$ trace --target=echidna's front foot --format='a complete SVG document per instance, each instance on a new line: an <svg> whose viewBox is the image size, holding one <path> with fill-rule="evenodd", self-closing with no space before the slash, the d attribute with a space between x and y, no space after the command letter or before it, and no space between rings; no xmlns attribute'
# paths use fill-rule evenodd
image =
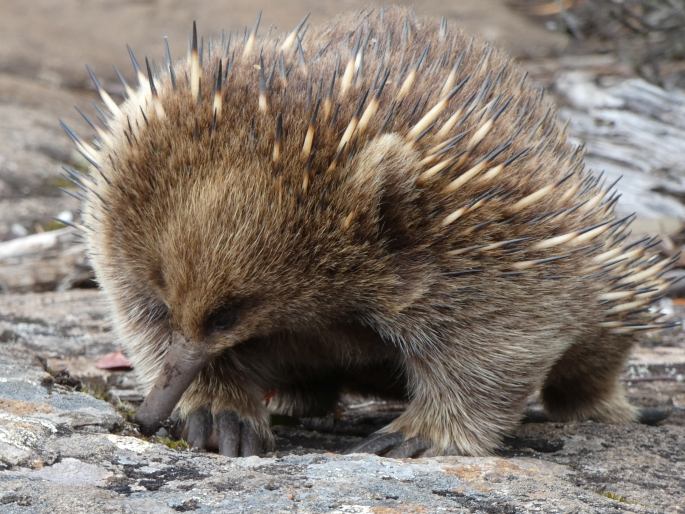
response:
<svg viewBox="0 0 685 514"><path fill-rule="evenodd" d="M422 437L412 437L407 439L401 432L375 432L359 444L346 451L346 453L371 453L392 458L408 458L420 456L422 453L431 448L431 443Z"/></svg>
<svg viewBox="0 0 685 514"><path fill-rule="evenodd" d="M244 457L263 454L271 445L267 433L268 429L260 429L259 422L241 417L235 411L221 411L213 416L207 408L200 408L191 413L186 420L183 433L188 442L192 447L207 450L218 450L220 454L230 457Z"/></svg>

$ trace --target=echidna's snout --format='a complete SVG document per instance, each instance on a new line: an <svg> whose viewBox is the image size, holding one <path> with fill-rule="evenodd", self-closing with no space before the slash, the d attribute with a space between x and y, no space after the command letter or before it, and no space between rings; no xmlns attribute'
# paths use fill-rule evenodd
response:
<svg viewBox="0 0 685 514"><path fill-rule="evenodd" d="M207 362L209 357L202 344L196 344L188 340L178 332L174 332L171 339L171 344L166 353L161 370L152 388L136 414L135 420L140 426L142 432L146 435L150 435L155 432L162 422L169 417L180 398Z"/></svg>

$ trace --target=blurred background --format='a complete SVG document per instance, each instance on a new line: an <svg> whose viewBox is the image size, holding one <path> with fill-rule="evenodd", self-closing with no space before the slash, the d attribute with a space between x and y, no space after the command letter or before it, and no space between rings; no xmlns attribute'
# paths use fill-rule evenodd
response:
<svg viewBox="0 0 685 514"><path fill-rule="evenodd" d="M197 20L202 34L219 34L222 29L243 34L244 26L252 26L259 10L264 12L260 31L291 29L308 12L314 25L345 11L381 7L381 2L354 0L203 0L0 0L0 378L60 385L63 391L85 391L112 403L125 418L142 398L127 360L107 321L107 310L93 280L82 243L71 228L54 219L78 220L78 202L68 195L70 184L60 174L63 163L80 169L86 166L58 125L60 117L84 135L90 132L73 105L93 115L95 95L84 66L90 64L115 98L122 93L113 64L130 80L133 76L125 44L132 45L140 59L146 55L161 63L164 36L168 36L175 57L185 56L192 20ZM685 0L429 0L410 3L420 15L442 16L471 33L478 33L512 55L557 103L561 117L568 121L573 142L587 146L587 163L597 172L604 171L610 182L622 175L620 214L637 213L632 235L657 234L662 238L658 250L665 256L676 255L685 245ZM631 400L638 405L671 405L674 410L667 423L685 426L685 333L676 330L645 338L634 351L624 378ZM296 432L277 429L281 448L300 447L336 450L350 442L337 436L320 436L327 424ZM400 410L371 402L339 415L353 419L373 410L369 432ZM685 311L685 280L675 284L660 306L673 318L682 318ZM675 278L685 276L685 260L681 257L676 269L668 273ZM643 492L650 498L654 482L662 479L651 477ZM594 482L596 463L591 453L587 464ZM634 445L631 428L625 429L631 449ZM18 422L16 432L21 435L26 427ZM552 427L544 440L557 436ZM603 434L607 427L589 428ZM668 477L668 462L662 474Z"/></svg>
<svg viewBox="0 0 685 514"><path fill-rule="evenodd" d="M605 171L611 180L622 175L620 211L638 213L637 231L663 234L665 252L673 252L682 244L685 213L685 91L685 2L671 0L465 0L449 2L430 0L421 2L400 2L413 6L420 15L444 16L469 32L481 34L517 58L535 80L545 85L560 107L562 117L569 119L574 140L588 147L588 163L597 171ZM0 9L0 242L61 227L53 218L74 219L78 207L76 200L57 189L69 185L59 176L60 163L81 164L56 121L60 117L87 135L87 127L72 106L76 105L92 115L94 95L84 65L91 65L115 97L121 90L113 65L132 78L126 43L132 46L140 57L147 55L161 62L163 36L168 36L176 57L185 55L191 22L196 18L203 34L219 34L222 30L243 32L245 26L252 25L258 11L263 10L262 30L289 30L308 12L313 24L322 23L339 12L380 7L382 3L352 0L329 1L293 0L270 2L255 0L209 0L194 2L178 0L30 0L1 0ZM18 287L0 269L0 289L12 291ZM33 285L29 287L53 288L51 283Z"/></svg>

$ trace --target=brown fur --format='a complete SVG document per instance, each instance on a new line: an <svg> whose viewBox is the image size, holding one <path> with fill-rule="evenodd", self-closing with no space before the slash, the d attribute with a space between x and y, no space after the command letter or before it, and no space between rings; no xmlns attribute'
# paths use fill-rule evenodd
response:
<svg viewBox="0 0 685 514"><path fill-rule="evenodd" d="M342 388L409 398L407 410L386 429L430 440L435 451L486 455L519 422L527 396L541 386L546 409L561 419L593 418L620 423L636 417L617 381L633 338L629 328L650 326L653 315L634 308L612 315L606 309L635 300L601 302L598 295L614 290L663 289L657 270L634 285L619 283L624 275L648 269L654 262L638 258L593 267L592 258L622 245L623 222L586 241L535 248L536 243L614 219L611 192L583 169L582 154L570 146L548 100L504 54L451 28L443 35L438 21L418 19L401 8L343 18L320 29L311 28L302 42L306 71L296 45L281 53L277 39L257 40L253 51L242 57L244 43L235 38L228 52L204 52L199 99L191 98L188 63L175 64L176 91L166 71L154 77L156 97L147 84L114 115L109 138L96 156L102 170L86 203L85 217L93 262L101 285L111 302L115 323L145 385L155 380L172 329L217 355L186 392L179 405L182 417L206 406L214 412L233 411L270 438L265 393L276 388L280 407L287 412L332 407ZM425 135L409 143L408 132L442 97L440 91L458 59L456 82L468 78ZM339 142L352 118L369 106L388 65L389 77L369 125L339 152ZM363 67L343 99L340 85L357 39L364 50ZM227 59L234 65L221 89L222 108L215 120L212 105L219 56L225 71ZM318 99L313 158L304 159L301 150ZM402 102L393 100L425 48L429 50ZM268 112L259 112L260 51L267 85ZM441 141L461 133L465 136L431 161L426 160ZM327 120L324 102L338 61L333 107ZM436 137L440 126L461 108L457 123L442 140ZM447 186L481 162L484 168L458 187ZM227 330L215 330L217 317L238 319ZM446 158L453 160L430 178L423 173ZM445 217L465 206L473 207L448 224ZM520 204L521 200L550 184L551 189ZM289 73L285 82L279 72L281 55ZM498 175L487 173L499 164L506 164Z"/></svg>

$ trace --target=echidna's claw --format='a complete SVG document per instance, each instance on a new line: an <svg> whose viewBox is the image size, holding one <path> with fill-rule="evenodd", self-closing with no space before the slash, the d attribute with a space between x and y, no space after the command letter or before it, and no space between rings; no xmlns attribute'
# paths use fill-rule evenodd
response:
<svg viewBox="0 0 685 514"><path fill-rule="evenodd" d="M203 450L217 450L220 454L230 457L244 457L263 454L267 445L265 440L251 422L242 418L233 411L222 411L213 416L208 409L203 407L191 413L185 423L184 429L181 433L192 447Z"/></svg>
<svg viewBox="0 0 685 514"><path fill-rule="evenodd" d="M244 457L255 455L260 455L264 453L266 445L264 440L260 435L252 424L243 422L241 424L241 440L240 455Z"/></svg>
<svg viewBox="0 0 685 514"><path fill-rule="evenodd" d="M215 427L217 438L219 453L229 457L236 457L240 456L241 428L241 424L240 419L235 412L226 411L216 414L215 421Z"/></svg>
<svg viewBox="0 0 685 514"><path fill-rule="evenodd" d="M360 443L347 451L346 453L372 453L391 458L407 458L416 457L432 447L430 441L420 437L413 437L406 439L404 435L400 432L376 432Z"/></svg>
<svg viewBox="0 0 685 514"><path fill-rule="evenodd" d="M400 432L375 432L360 443L349 449L345 453L349 454L354 453L369 453L381 455L401 445L405 439L403 434Z"/></svg>
<svg viewBox="0 0 685 514"><path fill-rule="evenodd" d="M210 412L207 408L200 408L190 414L186 423L187 430L186 441L193 447L207 450L212 431L212 416Z"/></svg>
<svg viewBox="0 0 685 514"><path fill-rule="evenodd" d="M644 407L639 410L639 414L636 421L642 424L649 425L656 425L670 416L672 412L672 408L665 406L657 406L653 407ZM522 421L524 423L536 423L553 422L556 420L541 409L527 409L524 417Z"/></svg>
<svg viewBox="0 0 685 514"><path fill-rule="evenodd" d="M230 411L224 411L216 415L214 421L214 427L216 431L218 449L220 454L230 457L245 457L263 454L266 446L265 441L256 428L249 420L243 419L234 412Z"/></svg>
<svg viewBox="0 0 685 514"><path fill-rule="evenodd" d="M431 443L425 439L420 437L412 437L404 441L384 454L385 457L394 458L409 458L416 457L432 447Z"/></svg>
<svg viewBox="0 0 685 514"><path fill-rule="evenodd" d="M670 416L672 412L672 408L664 406L665 407L658 406L656 407L645 407L640 409L638 420L641 424L651 425L655 425L664 420Z"/></svg>

